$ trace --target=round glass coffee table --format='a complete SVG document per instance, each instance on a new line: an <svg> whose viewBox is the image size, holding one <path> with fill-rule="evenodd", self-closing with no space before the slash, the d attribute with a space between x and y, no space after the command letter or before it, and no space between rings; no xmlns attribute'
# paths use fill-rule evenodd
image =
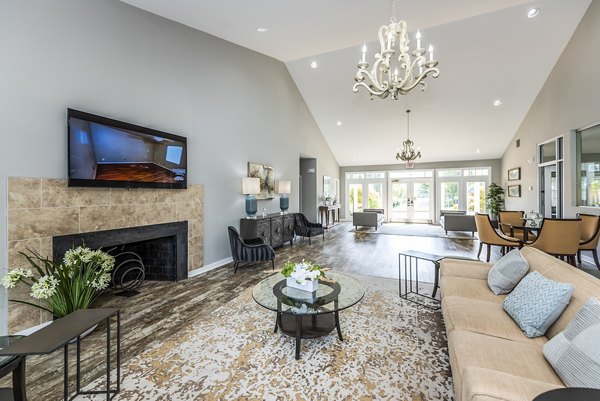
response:
<svg viewBox="0 0 600 401"><path fill-rule="evenodd" d="M256 285L253 290L253 298L261 306L277 313L274 332L279 331L296 339L295 358L300 360L300 353L301 339L308 339L324 336L337 329L338 338L343 342L338 312L356 304L364 297L364 288L357 280L347 275L327 270L326 277L319 280L319 288L313 293L287 287L285 278L279 273L265 279Z"/></svg>

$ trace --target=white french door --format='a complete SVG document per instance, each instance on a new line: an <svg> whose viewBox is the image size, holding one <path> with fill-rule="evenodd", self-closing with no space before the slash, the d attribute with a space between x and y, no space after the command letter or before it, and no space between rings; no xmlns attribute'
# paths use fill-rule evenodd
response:
<svg viewBox="0 0 600 401"><path fill-rule="evenodd" d="M433 218L433 179L413 178L403 178L395 179L391 178L389 183L390 189L390 199L389 203L391 206L390 221L394 222L425 223L430 223Z"/></svg>

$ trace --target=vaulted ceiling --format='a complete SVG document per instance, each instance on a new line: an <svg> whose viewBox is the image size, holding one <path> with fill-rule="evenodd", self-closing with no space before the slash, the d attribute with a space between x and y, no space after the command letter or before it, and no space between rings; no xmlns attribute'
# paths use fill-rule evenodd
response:
<svg viewBox="0 0 600 401"><path fill-rule="evenodd" d="M371 100L366 92L352 93L352 87L362 44L366 42L370 58L376 52L378 27L389 22L391 0L228 0L121 0L127 3L281 60L285 63L340 165L396 164L394 153L406 136L406 109L411 109L411 137L421 149L424 161L470 160L501 157L592 0L486 0L396 0L397 18L406 20L410 30L421 29L425 44L433 43L441 74L437 79L430 79L427 92L416 91L396 101L379 99ZM527 18L527 12L534 7L541 9L537 18ZM503 101L500 106L492 105L497 98ZM258 27L269 29L265 32L257 32ZM310 68L314 60L318 68Z"/></svg>

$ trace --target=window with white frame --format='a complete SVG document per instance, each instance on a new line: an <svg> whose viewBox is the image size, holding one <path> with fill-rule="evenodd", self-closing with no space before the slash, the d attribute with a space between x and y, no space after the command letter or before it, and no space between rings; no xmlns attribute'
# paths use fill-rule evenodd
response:
<svg viewBox="0 0 600 401"><path fill-rule="evenodd" d="M438 205L441 210L465 210L467 213L472 214L486 211L485 194L490 183L491 173L490 167L478 167L476 168L464 168L442 169L437 170Z"/></svg>

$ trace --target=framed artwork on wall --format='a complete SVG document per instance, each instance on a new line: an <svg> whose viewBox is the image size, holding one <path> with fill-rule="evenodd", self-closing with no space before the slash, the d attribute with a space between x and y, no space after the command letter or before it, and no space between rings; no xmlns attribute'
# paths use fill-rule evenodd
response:
<svg viewBox="0 0 600 401"><path fill-rule="evenodd" d="M273 199L275 194L274 187L275 182L274 177L274 170L272 166L265 165L260 163L248 162L248 177L259 178L260 180L260 193L256 195L256 199Z"/></svg>
<svg viewBox="0 0 600 401"><path fill-rule="evenodd" d="M521 178L521 168L519 167L517 168L516 168L508 170L508 179L509 181L513 181L520 180Z"/></svg>
<svg viewBox="0 0 600 401"><path fill-rule="evenodd" d="M509 185L508 188L508 196L511 197L521 197L521 185Z"/></svg>

